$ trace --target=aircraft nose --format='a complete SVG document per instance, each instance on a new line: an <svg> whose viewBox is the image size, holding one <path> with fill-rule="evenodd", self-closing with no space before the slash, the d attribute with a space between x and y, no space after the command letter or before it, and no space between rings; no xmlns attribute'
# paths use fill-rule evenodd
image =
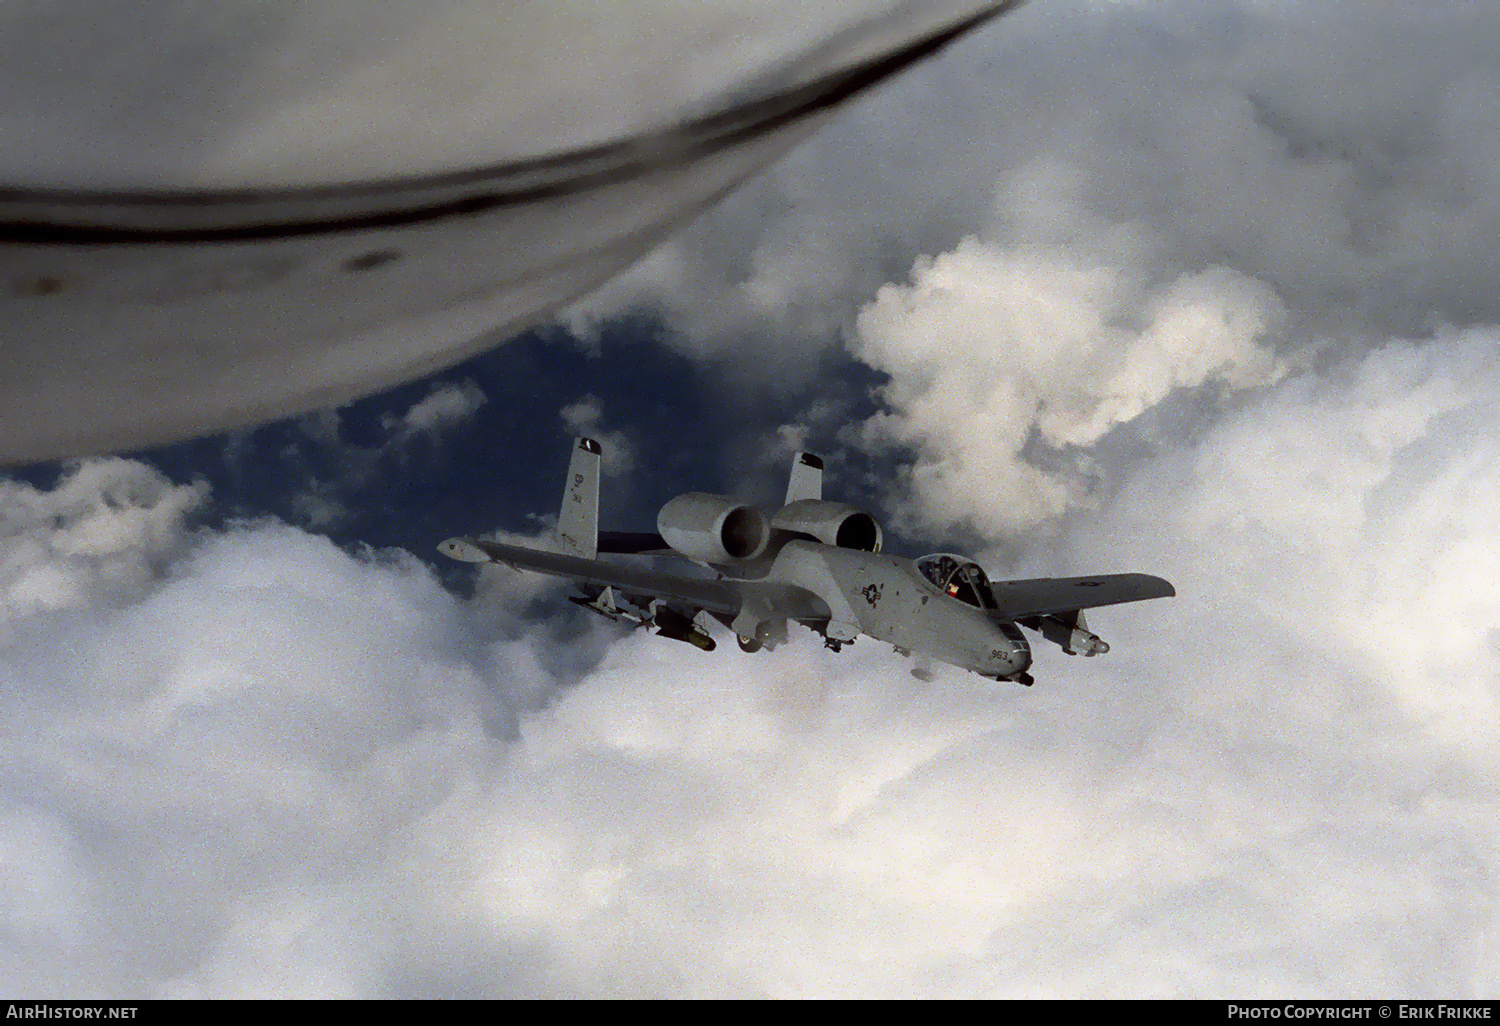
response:
<svg viewBox="0 0 1500 1026"><path fill-rule="evenodd" d="M1012 673L1020 673L1028 669L1032 662L1031 649L1019 627L1014 624L996 624L995 652L999 654L1001 660Z"/></svg>

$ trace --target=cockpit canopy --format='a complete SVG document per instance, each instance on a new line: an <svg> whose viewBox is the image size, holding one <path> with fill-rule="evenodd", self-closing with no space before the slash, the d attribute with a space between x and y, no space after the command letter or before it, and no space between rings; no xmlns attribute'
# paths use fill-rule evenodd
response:
<svg viewBox="0 0 1500 1026"><path fill-rule="evenodd" d="M962 556L943 553L936 553L919 558L916 564L923 576L942 592L967 604L982 608L995 608L987 576L978 564Z"/></svg>

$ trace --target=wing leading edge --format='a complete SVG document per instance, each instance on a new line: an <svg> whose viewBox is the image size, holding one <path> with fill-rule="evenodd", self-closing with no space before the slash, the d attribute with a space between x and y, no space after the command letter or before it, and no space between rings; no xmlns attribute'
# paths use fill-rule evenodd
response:
<svg viewBox="0 0 1500 1026"><path fill-rule="evenodd" d="M497 562L519 569L539 572L587 584L618 587L633 593L680 600L710 612L732 617L739 612L746 599L752 596L765 601L779 616L799 620L818 620L830 617L828 606L809 590L781 583L684 577L649 569L478 539L456 538L442 542L438 549L449 557L468 562Z"/></svg>
<svg viewBox="0 0 1500 1026"><path fill-rule="evenodd" d="M1070 612L1115 604L1175 596L1175 589L1167 580L1147 574L1128 573L1065 578L1049 578L992 582L990 587L998 618L1013 620L1023 617Z"/></svg>

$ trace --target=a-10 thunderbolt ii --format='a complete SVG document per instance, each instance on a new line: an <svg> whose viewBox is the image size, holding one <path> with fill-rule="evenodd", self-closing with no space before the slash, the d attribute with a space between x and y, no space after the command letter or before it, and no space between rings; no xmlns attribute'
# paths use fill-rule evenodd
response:
<svg viewBox="0 0 1500 1026"><path fill-rule="evenodd" d="M936 553L913 560L882 553L883 531L870 512L822 498L822 460L807 452L794 457L784 505L772 516L727 496L693 492L677 496L660 509L657 534L597 531L600 447L592 438L578 438L574 447L557 527L557 552L466 537L441 542L438 551L459 561L492 562L569 579L584 593L571 599L612 620L655 629L658 634L712 651L711 617L732 629L746 653L771 648L786 641L789 620L799 622L822 636L833 651L863 635L891 644L899 653L915 657L914 675L927 679L932 659L953 664L988 678L1031 685L1032 654L1023 626L1070 653L1093 657L1110 647L1087 628L1084 609L1176 595L1172 584L1158 577L1135 573L991 582L977 563L959 555ZM671 553L716 573L716 577L686 575L598 559L600 553Z"/></svg>

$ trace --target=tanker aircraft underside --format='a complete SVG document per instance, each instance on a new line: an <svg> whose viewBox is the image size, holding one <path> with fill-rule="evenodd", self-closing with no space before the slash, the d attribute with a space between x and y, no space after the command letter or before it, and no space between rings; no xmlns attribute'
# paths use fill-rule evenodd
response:
<svg viewBox="0 0 1500 1026"><path fill-rule="evenodd" d="M1087 628L1084 609L1176 595L1172 584L1156 576L1134 573L992 582L978 564L962 556L938 552L914 560L882 553L883 531L870 512L822 498L822 460L810 453L795 454L783 507L771 517L730 497L696 492L676 496L660 510L657 533L598 532L600 445L588 437L575 443L558 523L556 551L470 538L450 538L438 550L457 561L495 563L570 579L582 593L571 600L615 621L654 629L661 635L713 651L712 620L731 628L746 653L772 648L786 641L789 621L816 631L835 652L861 635L885 642L916 661L912 672L926 680L934 659L998 680L1031 685L1032 652L1023 627L1071 653L1094 657L1110 647ZM697 576L598 558L600 554L665 553L715 573Z"/></svg>

